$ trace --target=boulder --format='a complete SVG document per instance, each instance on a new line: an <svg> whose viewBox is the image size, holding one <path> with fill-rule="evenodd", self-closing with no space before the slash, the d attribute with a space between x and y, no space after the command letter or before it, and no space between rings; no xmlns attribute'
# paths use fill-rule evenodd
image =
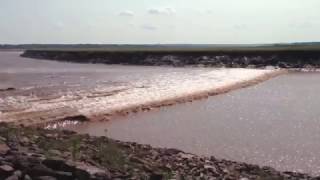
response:
<svg viewBox="0 0 320 180"><path fill-rule="evenodd" d="M16 89L12 87L10 87L5 89L0 89L0 93L2 91L12 91Z"/></svg>
<svg viewBox="0 0 320 180"><path fill-rule="evenodd" d="M150 176L150 180L160 180L164 179L163 175L161 174L153 174Z"/></svg>
<svg viewBox="0 0 320 180"><path fill-rule="evenodd" d="M80 179L86 177L94 177L94 176L102 178L100 177L102 177L106 179L110 179L111 177L111 175L109 171L107 170L101 169L97 167L88 165L87 164L79 163L76 166L76 168L75 173L78 179Z"/></svg>
<svg viewBox="0 0 320 180"><path fill-rule="evenodd" d="M11 176L14 170L13 167L12 167L8 165L1 165L0 168L0 179L5 179L9 176Z"/></svg>
<svg viewBox="0 0 320 180"><path fill-rule="evenodd" d="M2 143L0 143L0 155L6 155L7 153L10 149L6 144Z"/></svg>
<svg viewBox="0 0 320 180"><path fill-rule="evenodd" d="M32 180L30 176L27 174L24 176L24 180Z"/></svg>
<svg viewBox="0 0 320 180"><path fill-rule="evenodd" d="M14 171L14 168L8 165L1 165L0 168L0 174L3 173L10 173Z"/></svg>
<svg viewBox="0 0 320 180"><path fill-rule="evenodd" d="M41 163L44 165L49 168L54 169L52 170L62 171L66 171L71 172L75 170L75 167L69 163L66 163L65 160L61 159L46 159Z"/></svg>
<svg viewBox="0 0 320 180"><path fill-rule="evenodd" d="M14 175L11 176L5 179L6 180L19 180L20 177L14 174Z"/></svg>
<svg viewBox="0 0 320 180"><path fill-rule="evenodd" d="M170 148L168 149L166 149L164 153L166 155L174 155L180 153L181 151L176 149Z"/></svg>

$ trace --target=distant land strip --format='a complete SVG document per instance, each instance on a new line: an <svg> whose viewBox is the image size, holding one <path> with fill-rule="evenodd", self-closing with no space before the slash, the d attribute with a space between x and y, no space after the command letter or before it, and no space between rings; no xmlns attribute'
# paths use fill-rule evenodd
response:
<svg viewBox="0 0 320 180"><path fill-rule="evenodd" d="M320 45L298 45L290 46L280 45L278 46L131 46L113 46L106 48L81 48L67 49L60 48L44 49L30 49L25 51L21 56L30 58L83 63L119 64L159 66L193 66L210 67L259 68L270 66L282 68L320 68Z"/></svg>

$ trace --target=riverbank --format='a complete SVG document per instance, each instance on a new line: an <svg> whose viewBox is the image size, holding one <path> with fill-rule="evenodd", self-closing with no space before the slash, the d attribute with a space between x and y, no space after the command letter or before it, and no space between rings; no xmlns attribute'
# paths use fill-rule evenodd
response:
<svg viewBox="0 0 320 180"><path fill-rule="evenodd" d="M151 146L134 143L121 142L104 137L91 137L87 135L79 135L69 131L46 130L38 128L20 126L20 127L7 124L1 122L0 131L0 177L3 179L10 177L9 179L64 179L68 180L77 179L162 179L210 179L214 178L223 179L312 179L310 175L290 172L279 172L271 168L223 160L212 157L202 157L180 151L175 149L153 148Z"/></svg>
<svg viewBox="0 0 320 180"><path fill-rule="evenodd" d="M27 57L39 59L46 59L60 61L83 63L119 64L162 66L190 66L213 67L223 67L244 68L248 67L253 68L259 68L269 66L284 68L320 68L320 49L304 48L290 49L273 47L255 48L251 48L238 48L236 49L220 48L208 50L204 49L186 50L181 49L175 50L129 50L121 50L123 49L115 50L57 50L53 49L45 50L26 50L22 55L23 57Z"/></svg>

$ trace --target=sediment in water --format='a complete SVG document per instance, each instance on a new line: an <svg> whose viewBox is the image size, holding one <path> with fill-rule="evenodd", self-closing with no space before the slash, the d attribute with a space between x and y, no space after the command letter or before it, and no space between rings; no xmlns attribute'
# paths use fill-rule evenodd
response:
<svg viewBox="0 0 320 180"><path fill-rule="evenodd" d="M263 168L253 165L222 160L218 160L213 157L209 158L197 156L173 149L169 149L153 148L147 145L142 145L134 143L127 143L111 140L104 137L98 138L85 135L76 135L70 132L48 131L41 129L32 129L24 127L17 127L1 124L0 133L0 163L1 165L0 170L5 170L4 178L11 177L20 176L36 178L40 176L62 177L71 179L87 177L99 178L120 178L124 179L133 178L146 178L155 179L174 178L178 179L182 177L193 178L210 178L239 179L243 178L254 179L264 178L275 179L312 179L309 175L290 172L279 172L271 168ZM120 110L115 110L108 114L125 114L131 111L146 110L153 108L180 103L219 94L258 83L285 72L283 71L275 71L271 73L262 75L253 79L214 89L181 96L174 98L137 106L124 108ZM93 175L87 169L83 169L83 165L99 171ZM86 164L81 164L82 168L77 166L79 161ZM86 176L79 177L79 172ZM66 167L69 169L61 169L61 167ZM107 159L117 157L116 159ZM73 161L71 164L67 161ZM80 147L79 142L82 142Z"/></svg>
<svg viewBox="0 0 320 180"><path fill-rule="evenodd" d="M116 116L143 111L147 111L156 108L192 101L227 92L259 83L273 77L287 72L287 70L264 70L226 69L212 69L212 71L205 71L209 73L198 73L199 77L195 78L189 75L177 78L175 73L151 84L150 87L142 88L130 88L125 91L106 96L89 98L87 93L81 94L74 92L78 98L71 101L67 99L58 101L54 103L46 99L39 101L25 97L26 106L31 107L28 109L23 109L10 112L10 111L3 113L0 118L6 121L14 122L18 124L33 125L39 125L64 120L77 120L77 117L82 117L78 120L86 119L91 121L104 120L110 120ZM149 80L143 83L149 83Z"/></svg>
<svg viewBox="0 0 320 180"><path fill-rule="evenodd" d="M227 93L233 90L249 87L265 81L282 74L288 73L288 70L283 69L281 70L275 70L258 76L252 79L241 81L233 84L222 86L218 88L214 88L203 91L200 91L188 94L182 94L178 96L172 98L159 100L141 104L118 108L120 109L114 109L110 111L106 111L101 114L95 114L88 118L93 121L100 120L110 120L118 116L124 116L130 113L137 113L141 111L149 111L153 109L167 106L171 106L177 104L195 101L195 100L199 100L213 96L222 94Z"/></svg>

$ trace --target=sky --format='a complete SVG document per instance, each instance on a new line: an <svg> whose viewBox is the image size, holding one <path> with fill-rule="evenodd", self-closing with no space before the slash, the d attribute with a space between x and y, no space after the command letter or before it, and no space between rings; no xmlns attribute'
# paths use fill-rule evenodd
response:
<svg viewBox="0 0 320 180"><path fill-rule="evenodd" d="M239 44L266 43L293 42L320 41L320 0L0 0L0 44L44 43L73 44L79 43L120 44Z"/></svg>

